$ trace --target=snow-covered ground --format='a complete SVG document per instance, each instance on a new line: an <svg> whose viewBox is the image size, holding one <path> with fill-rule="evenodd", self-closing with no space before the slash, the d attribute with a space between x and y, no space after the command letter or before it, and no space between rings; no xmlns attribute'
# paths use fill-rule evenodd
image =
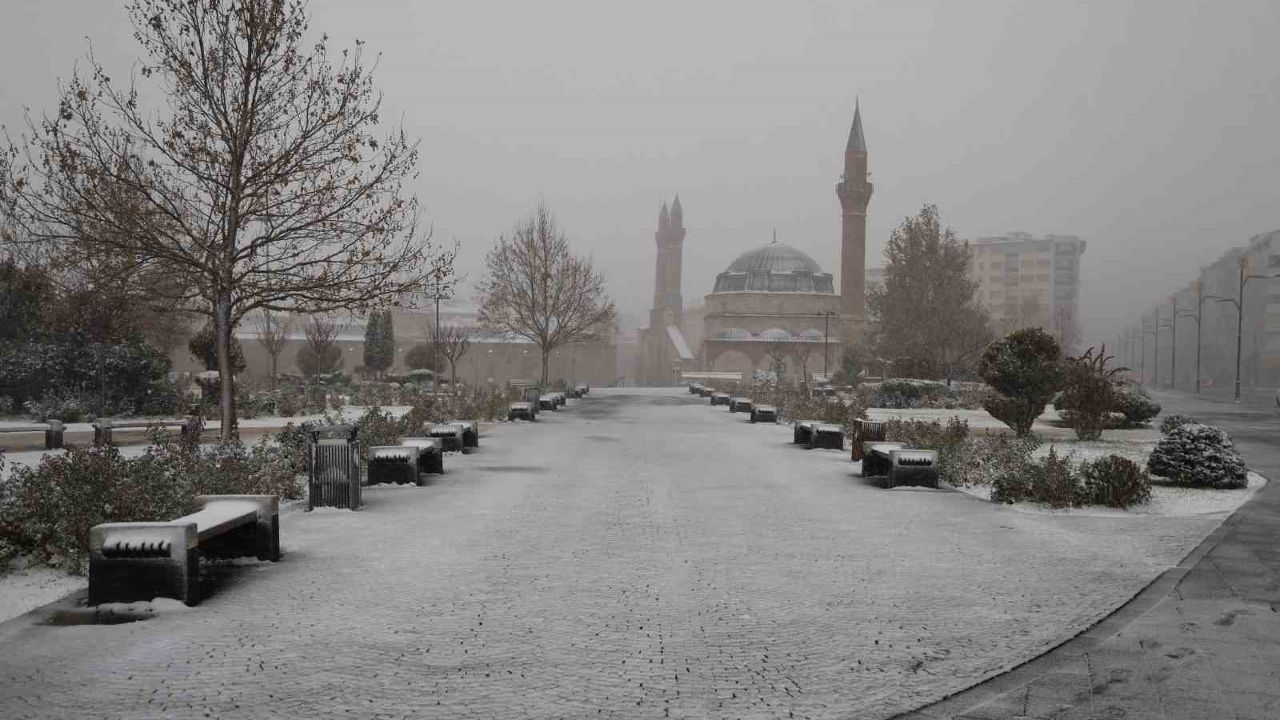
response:
<svg viewBox="0 0 1280 720"><path fill-rule="evenodd" d="M427 488L370 488L363 511L293 512L281 517L283 561L233 566L226 583L195 609L119 626L45 627L21 617L0 626L0 705L34 716L127 715L153 701L159 714L176 717L234 716L247 707L297 716L335 717L344 712L461 718L607 714L615 717L828 715L833 707L852 717L886 717L948 694L1023 661L1092 624L1179 560L1222 520L1215 516L1119 518L1017 513L949 491L886 492L858 478L845 452L798 449L787 426L759 425L669 390L597 392L533 423L504 424L487 434L478 453L454 458Z"/></svg>

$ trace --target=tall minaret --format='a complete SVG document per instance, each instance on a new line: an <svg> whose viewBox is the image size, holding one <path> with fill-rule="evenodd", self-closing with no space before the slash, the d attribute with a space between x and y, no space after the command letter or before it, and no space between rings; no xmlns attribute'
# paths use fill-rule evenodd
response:
<svg viewBox="0 0 1280 720"><path fill-rule="evenodd" d="M841 182L837 186L837 194L842 207L841 286L841 306L844 323L844 340L847 348L860 337L864 318L865 290L866 215L873 188L868 179L868 156L858 103L855 101L855 113L844 156L844 171Z"/></svg>
<svg viewBox="0 0 1280 720"><path fill-rule="evenodd" d="M654 328L670 325L679 325L682 309L681 281L682 271L682 247L686 232L683 222L683 210L677 194L669 210L664 201L660 210L658 230L655 234L657 249L654 302L649 327Z"/></svg>

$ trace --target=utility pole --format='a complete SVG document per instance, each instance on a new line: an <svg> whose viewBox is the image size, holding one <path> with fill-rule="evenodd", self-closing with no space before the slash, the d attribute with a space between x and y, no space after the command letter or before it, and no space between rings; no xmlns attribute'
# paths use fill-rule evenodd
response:
<svg viewBox="0 0 1280 720"><path fill-rule="evenodd" d="M1159 316L1159 310L1158 306L1153 311L1153 332L1154 336L1153 341L1153 378L1152 387L1159 388L1159 367L1158 362L1159 352L1159 329L1160 325Z"/></svg>
<svg viewBox="0 0 1280 720"><path fill-rule="evenodd" d="M1146 358L1145 343L1145 339L1147 334L1146 325L1146 320L1145 316L1142 316L1141 323L1141 345L1140 350L1141 354L1140 365L1140 384L1145 386L1145 362Z"/></svg>

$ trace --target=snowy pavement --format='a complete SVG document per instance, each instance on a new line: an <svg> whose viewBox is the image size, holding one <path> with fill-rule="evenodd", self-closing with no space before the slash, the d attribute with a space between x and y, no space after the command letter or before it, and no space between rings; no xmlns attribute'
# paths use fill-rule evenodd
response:
<svg viewBox="0 0 1280 720"><path fill-rule="evenodd" d="M25 616L0 625L0 704L6 717L236 717L623 718L836 717L881 718L924 705L1028 659L1094 623L1180 559L1222 518L1089 517L1022 514L951 491L876 489L854 476L846 453L793 447L789 427L758 425L675 390L600 390L532 423L503 424L485 435L479 452L447 461L448 473L424 488L369 488L363 511L292 512L281 516L282 561L221 567L222 585L198 607L128 624L53 626Z"/></svg>

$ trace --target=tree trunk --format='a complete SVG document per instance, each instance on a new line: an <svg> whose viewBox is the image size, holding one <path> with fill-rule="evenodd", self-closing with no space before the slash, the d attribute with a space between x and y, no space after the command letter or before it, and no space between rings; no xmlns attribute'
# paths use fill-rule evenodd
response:
<svg viewBox="0 0 1280 720"><path fill-rule="evenodd" d="M238 437L234 397L234 380L230 349L232 333L230 314L230 299L224 296L216 301L214 312L215 335L220 385L220 417L221 423L220 438L221 442L230 442Z"/></svg>
<svg viewBox="0 0 1280 720"><path fill-rule="evenodd" d="M541 355L541 383L542 387L546 388L548 382L549 372L549 360L550 350L543 348Z"/></svg>
<svg viewBox="0 0 1280 720"><path fill-rule="evenodd" d="M278 354L271 354L271 391L274 397L277 390L277 372Z"/></svg>
<svg viewBox="0 0 1280 720"><path fill-rule="evenodd" d="M451 374L451 388L456 387L457 383L457 369L456 360L452 358L449 359L450 364Z"/></svg>

